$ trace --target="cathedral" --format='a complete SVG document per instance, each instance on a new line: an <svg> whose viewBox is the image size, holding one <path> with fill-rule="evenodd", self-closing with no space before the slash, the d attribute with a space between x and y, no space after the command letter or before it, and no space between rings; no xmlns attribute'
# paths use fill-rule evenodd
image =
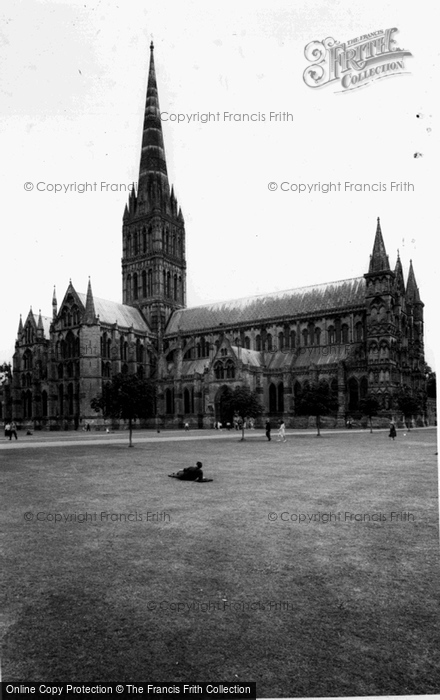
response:
<svg viewBox="0 0 440 700"><path fill-rule="evenodd" d="M359 402L368 392L377 396L380 406L379 423L398 418L395 396L403 384L418 392L425 389L423 334L423 307L411 262L406 283L399 257L391 270L378 218L370 259L360 277L190 308L186 307L185 221L168 178L152 45L151 51L137 190L132 190L122 218L122 304L94 297L90 280L85 294L76 290L71 282L59 305L54 290L51 317L30 310L24 322L20 319L13 361L10 415L22 429L78 429L88 423L99 429L105 420L91 409L91 400L101 393L103 384L119 373L136 374L155 382L157 391L156 416L145 423L146 427L213 427L216 421L225 421L222 399L226 389L245 384L258 393L265 412L259 421L284 419L288 427L304 427L308 419L295 414L295 402L308 382L325 380L338 400L338 413L326 419L328 426L343 426L348 416L360 419Z"/></svg>

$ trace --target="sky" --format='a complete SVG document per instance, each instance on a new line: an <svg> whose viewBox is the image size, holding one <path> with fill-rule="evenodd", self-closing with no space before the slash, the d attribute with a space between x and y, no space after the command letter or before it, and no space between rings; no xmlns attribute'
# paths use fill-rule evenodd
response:
<svg viewBox="0 0 440 700"><path fill-rule="evenodd" d="M54 285L60 305L70 280L78 292L86 292L89 275L95 296L121 302L121 230L128 185L137 180L150 44L153 39L169 177L186 220L187 302L189 306L360 276L367 272L378 216L392 268L399 249L405 275L411 258L425 309L425 346L428 363L436 367L439 206L437 176L438 150L438 45L435 2L402 3L397 1L365 3L281 0L156 2L102 0L2 1L0 29L0 144L3 203L0 362L11 360L20 316L25 320L30 307L50 317ZM410 52L401 75L383 78L355 90L343 90L339 81L311 89L302 75L310 64L305 55L306 45L329 38L346 43L361 35L396 27L395 45ZM173 121L170 115L193 115L219 112L220 119L204 123L196 118ZM224 118L223 113L257 115L254 122ZM391 191L391 183L411 183L410 191ZM290 121L269 119L271 112L292 114ZM339 191L323 192L327 183L341 183ZM358 185L375 185L376 191L355 191ZM312 191L298 192L299 184L311 185ZM91 191L79 192L87 182Z"/></svg>

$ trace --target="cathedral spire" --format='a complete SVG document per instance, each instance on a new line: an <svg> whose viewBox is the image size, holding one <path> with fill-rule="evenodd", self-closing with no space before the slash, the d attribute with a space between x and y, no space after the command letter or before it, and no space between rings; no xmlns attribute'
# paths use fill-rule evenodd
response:
<svg viewBox="0 0 440 700"><path fill-rule="evenodd" d="M96 322L96 316L93 296L90 277L89 277L87 293L85 311L83 322L88 325L94 325Z"/></svg>
<svg viewBox="0 0 440 700"><path fill-rule="evenodd" d="M19 326L18 331L19 334L23 332L23 326L22 319L22 315L20 314Z"/></svg>
<svg viewBox="0 0 440 700"><path fill-rule="evenodd" d="M385 248L380 223L380 219L378 216L377 221L377 226L373 250L370 260L369 273L373 273L383 271L389 271L390 269L389 260Z"/></svg>
<svg viewBox="0 0 440 700"><path fill-rule="evenodd" d="M54 321L57 315L57 304L56 289L54 284L53 296L52 301L52 312Z"/></svg>
<svg viewBox="0 0 440 700"><path fill-rule="evenodd" d="M44 332L44 328L41 313L41 308L39 311L38 321L37 326L38 330L43 330Z"/></svg>
<svg viewBox="0 0 440 700"><path fill-rule="evenodd" d="M410 260L410 266L408 275L406 295L408 301L412 303L419 302L421 301L418 287L416 281L412 263L412 260Z"/></svg>
<svg viewBox="0 0 440 700"><path fill-rule="evenodd" d="M400 294L405 295L405 288L403 270L399 252L398 250L397 255L397 259L395 268L396 286Z"/></svg>
<svg viewBox="0 0 440 700"><path fill-rule="evenodd" d="M169 187L163 137L156 77L154 59L154 47L152 41L150 47L150 62L143 128L142 147L140 163L138 186L138 197L146 199L149 188L152 177L162 190L163 194L169 195Z"/></svg>
<svg viewBox="0 0 440 700"><path fill-rule="evenodd" d="M184 220L173 189L169 185L158 95L153 48L151 43L150 50L150 59L137 192L132 188L123 216L122 275L123 303L139 308L155 333L160 334L173 310L186 306L186 273Z"/></svg>

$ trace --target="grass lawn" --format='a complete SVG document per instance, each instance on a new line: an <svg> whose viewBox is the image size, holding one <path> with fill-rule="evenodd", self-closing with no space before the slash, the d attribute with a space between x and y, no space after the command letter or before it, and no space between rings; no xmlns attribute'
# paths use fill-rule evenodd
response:
<svg viewBox="0 0 440 700"><path fill-rule="evenodd" d="M440 692L438 581L439 561L436 437L435 430L415 430L391 443L385 432L290 436L286 444L254 438L240 443L236 432L216 440L139 443L132 449L117 444L9 449L0 453L3 506L2 510L3 596L1 623L3 681L55 682L256 681L258 697L424 694ZM206 476L215 478L212 483L199 484L167 478L168 473L202 460ZM382 520L359 521L359 514L381 514ZM124 522L114 514L136 514L143 519ZM55 514L78 517L60 523L47 519ZM314 519L302 523L292 520L299 513ZM323 523L329 512L340 519ZM33 520L25 521L24 512L33 512ZM87 512L90 521L77 522ZM390 513L410 513L400 519Z"/></svg>

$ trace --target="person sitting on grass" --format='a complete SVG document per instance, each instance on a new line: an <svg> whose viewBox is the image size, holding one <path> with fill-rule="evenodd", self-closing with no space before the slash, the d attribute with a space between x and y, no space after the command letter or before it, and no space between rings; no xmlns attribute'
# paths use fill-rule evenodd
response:
<svg viewBox="0 0 440 700"><path fill-rule="evenodd" d="M208 482L213 480L211 479L207 479L203 477L202 463L197 461L196 466L191 466L177 472L169 475L170 477L175 478L182 480L194 481L201 482Z"/></svg>

